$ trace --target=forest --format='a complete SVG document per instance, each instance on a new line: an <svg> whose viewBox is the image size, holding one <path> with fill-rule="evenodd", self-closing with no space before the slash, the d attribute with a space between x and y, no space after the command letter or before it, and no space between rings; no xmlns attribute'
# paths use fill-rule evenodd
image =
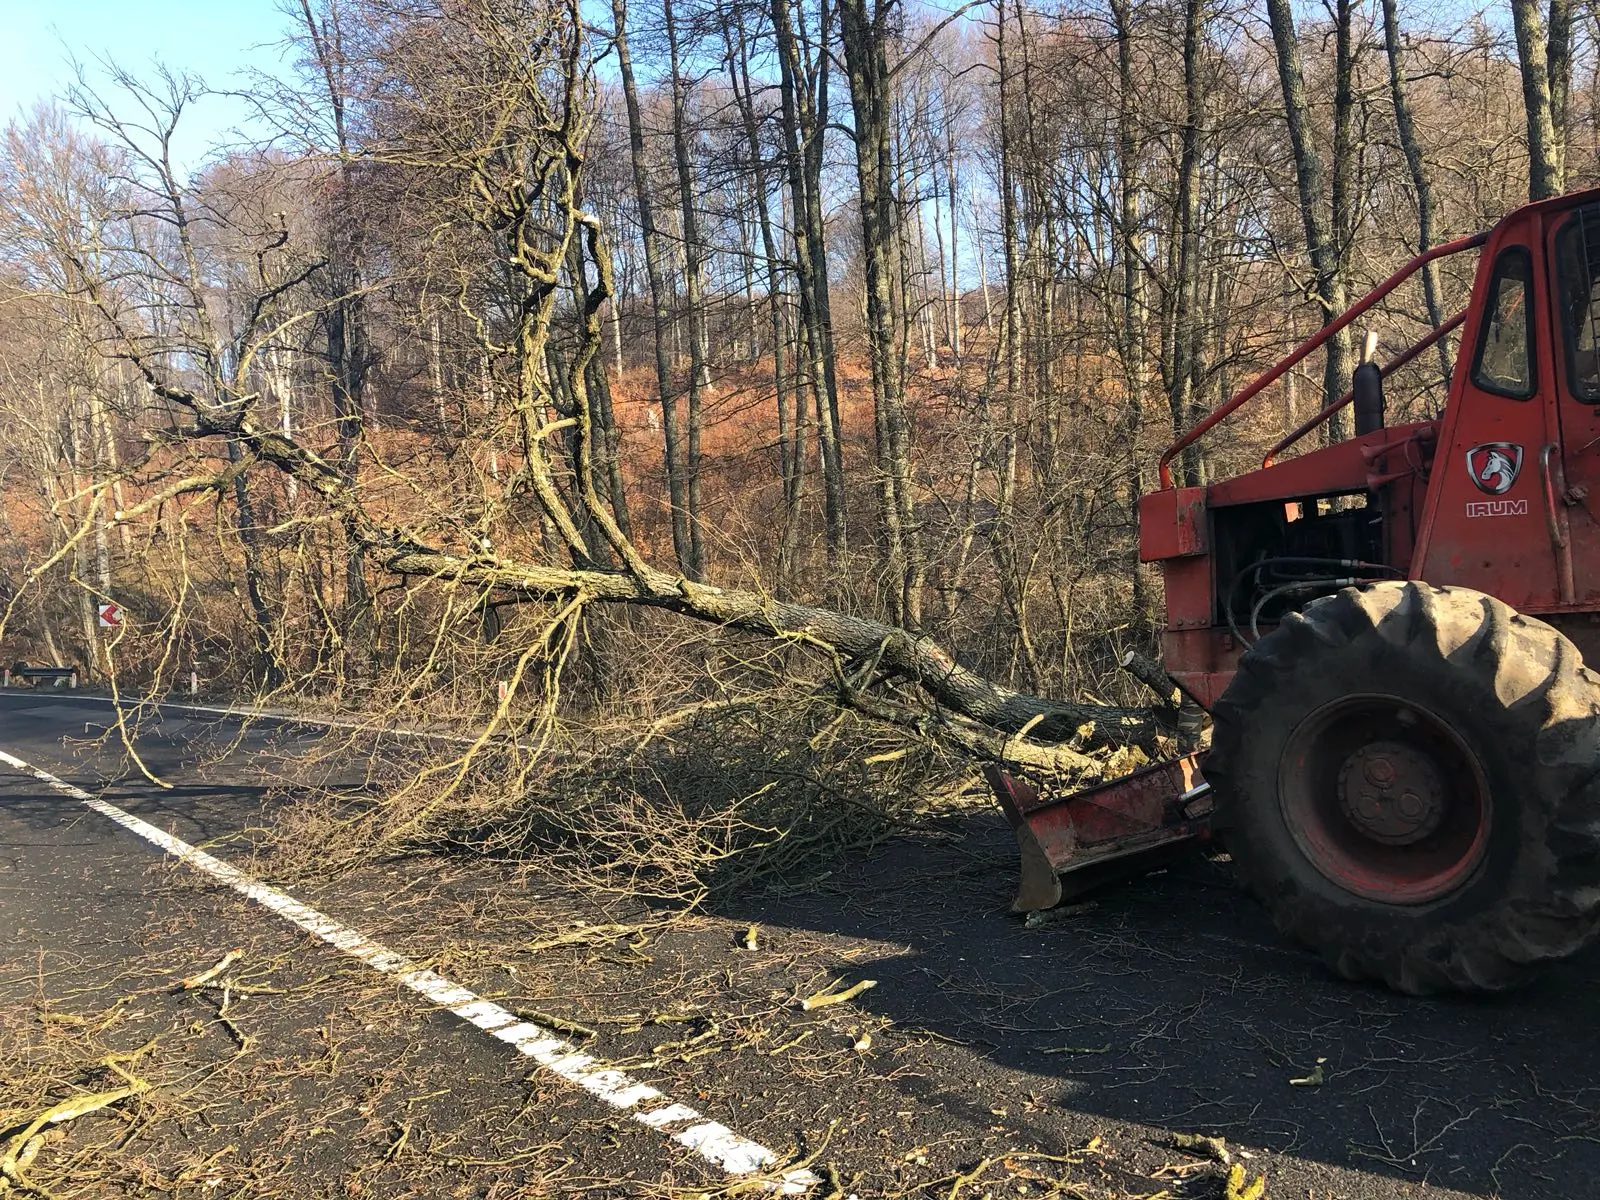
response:
<svg viewBox="0 0 1600 1200"><path fill-rule="evenodd" d="M1344 578L1271 585L1287 637L1241 656L1199 778L1205 716L1162 670L1163 577L1139 559L1139 499L1167 482L1200 486L1350 438L1352 373L1377 359L1394 422L1427 420L1445 406L1474 256L1440 257L1167 464L1172 444L1421 251L1480 233L1525 203L1600 184L1600 0L1471 6L1343 0L277 0L280 38L242 79L86 56L62 91L12 119L0 157L0 661L76 670L80 692L0 686L0 1196L913 1197L1266 1197L1536 1197L1595 1194L1594 958L1573 957L1597 921L1596 677L1556 630L1464 587L1445 621L1428 585L1384 581L1405 626ZM1386 520L1389 444L1346 446L1379 516L1329 508L1350 527ZM1543 512L1475 537L1535 528L1544 572L1568 546L1547 456ZM1520 445L1469 448L1463 488L1517 475ZM1551 962L1548 979L1496 1005L1385 994L1506 988ZM1295 519L1312 489L1251 496L1232 511ZM219 99L248 114L235 129L196 139ZM1389 577L1404 558L1332 564Z"/></svg>
<svg viewBox="0 0 1600 1200"><path fill-rule="evenodd" d="M90 60L65 94L10 123L0 158L0 395L10 433L0 462L3 643L9 659L76 665L87 682L129 697L183 691L518 729L542 747L578 720L648 725L735 696L815 698L956 754L1078 774L1105 772L1108 747L1150 746L1174 719L1119 663L1156 650L1160 582L1137 563L1136 503L1165 444L1420 249L1485 228L1517 204L1581 186L1600 169L1600 11L1561 0L1478 12L1211 0L995 1L944 9L885 0L611 0L303 0L283 7L285 69L238 84ZM1274 387L1271 400L1175 464L1189 484L1247 468L1283 432L1344 393L1359 349L1349 330ZM1427 270L1367 320L1380 354L1397 354L1463 305L1471 266ZM172 149L195 106L223 85L248 97L258 136L222 139L195 165ZM1449 338L1402 370L1390 391L1407 414L1437 411L1453 355ZM124 615L114 631L97 627L107 601Z"/></svg>

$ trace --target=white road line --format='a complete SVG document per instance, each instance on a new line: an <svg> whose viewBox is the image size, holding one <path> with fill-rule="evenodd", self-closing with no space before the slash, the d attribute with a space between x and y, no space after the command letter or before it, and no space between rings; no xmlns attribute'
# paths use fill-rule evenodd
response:
<svg viewBox="0 0 1600 1200"><path fill-rule="evenodd" d="M777 1154L619 1071L541 1027L447 979L186 842L2 750L0 761L79 801L194 868L209 875L314 936L395 980L639 1122L663 1133L730 1175L746 1175L775 1165ZM810 1170L796 1169L781 1174L768 1189L778 1195L802 1195L819 1181Z"/></svg>

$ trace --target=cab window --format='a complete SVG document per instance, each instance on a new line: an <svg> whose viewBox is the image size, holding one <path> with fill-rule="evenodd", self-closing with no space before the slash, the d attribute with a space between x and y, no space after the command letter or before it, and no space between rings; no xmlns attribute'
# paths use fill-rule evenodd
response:
<svg viewBox="0 0 1600 1200"><path fill-rule="evenodd" d="M1558 293L1569 388L1576 399L1591 403L1600 402L1600 205L1588 205L1576 211L1558 231L1555 243L1558 279Z"/></svg>
<svg viewBox="0 0 1600 1200"><path fill-rule="evenodd" d="M1512 246L1503 251L1496 261L1488 290L1487 309L1479 336L1472 373L1472 381L1480 389L1510 398L1525 399L1534 395L1535 381L1530 306L1532 291L1532 266L1530 254L1523 246Z"/></svg>

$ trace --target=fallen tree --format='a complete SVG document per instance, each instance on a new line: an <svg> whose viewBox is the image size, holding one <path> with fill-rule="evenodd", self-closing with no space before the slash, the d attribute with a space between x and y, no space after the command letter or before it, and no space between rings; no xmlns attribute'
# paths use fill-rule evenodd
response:
<svg viewBox="0 0 1600 1200"><path fill-rule="evenodd" d="M1101 774L1105 750L1153 744L1176 729L1171 690L1153 683L1162 701L1144 708L1050 699L1008 688L969 669L929 636L868 617L776 597L763 591L699 582L649 563L620 520L604 420L591 395L592 366L602 342L601 314L615 291L604 230L579 201L594 79L578 0L475 0L448 8L420 46L403 28L369 49L378 70L405 78L428 102L377 112L365 160L382 164L398 202L425 209L441 232L494 247L495 267L513 280L512 301L494 312L474 310L466 283L456 300L474 321L483 352L511 382L498 417L515 429L521 462L507 492L532 498L558 550L546 562L499 550L482 522L459 514L442 537L372 505L340 447L323 452L263 417L258 359L284 335L342 298L310 300L307 284L327 268L323 259L292 244L287 228L257 232L255 287L227 330L221 327L192 239L197 220L190 191L174 173L165 149L182 109L180 95L142 97L163 114L155 149L90 91L78 96L84 114L124 144L137 171L137 207L173 232L167 243L153 244L130 225L117 255L104 252L104 228L89 240L63 233L50 248L64 265L72 300L90 314L104 352L132 366L177 420L147 433L147 453L94 486L102 507L120 479L132 479L165 449L179 449L200 466L145 486L142 499L112 514L114 525L143 521L179 497L211 492L247 503L246 480L260 468L276 471L318 498L371 569L410 581L471 591L485 603L548 603L556 615L529 653L558 677L585 613L596 606L641 606L784 642L820 655L838 704L938 740L976 759L1074 781ZM129 272L104 269L121 255L171 283L181 300L165 309L168 328L153 327L125 285ZM254 562L245 536L247 574Z"/></svg>

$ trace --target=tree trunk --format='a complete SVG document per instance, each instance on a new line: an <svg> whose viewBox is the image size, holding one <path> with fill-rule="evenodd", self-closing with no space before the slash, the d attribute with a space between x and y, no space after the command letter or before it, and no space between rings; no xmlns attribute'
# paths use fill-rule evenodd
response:
<svg viewBox="0 0 1600 1200"><path fill-rule="evenodd" d="M247 603L251 621L257 664L261 679L268 691L281 686L286 677L275 643L273 622L263 585L261 536L246 472L240 470L234 477L232 486L238 519L238 530L243 561ZM228 438L226 443L229 462L237 465L242 457L238 438ZM357 570L365 563L358 546L352 548L358 559ZM353 487L341 472L344 486L353 492Z"/></svg>
<svg viewBox="0 0 1600 1200"><path fill-rule="evenodd" d="M1167 374L1168 402L1175 437L1188 427L1195 402L1193 352L1198 324L1200 255L1199 128L1203 98L1200 91L1199 70L1203 0L1185 0L1183 60L1185 105L1177 183L1177 262L1176 297L1171 310ZM1201 485L1204 472L1197 445L1184 452L1181 473L1184 487Z"/></svg>
<svg viewBox="0 0 1600 1200"><path fill-rule="evenodd" d="M1295 166L1297 194L1318 303L1324 325L1338 316L1346 306L1345 285L1339 265L1339 253L1321 205L1325 184L1321 160L1315 147L1309 103L1289 0L1266 0ZM1352 367L1351 341L1347 330L1328 341L1323 389L1325 406L1337 402L1349 385ZM1342 441L1347 435L1348 423L1344 412L1336 413L1323 425L1329 442Z"/></svg>
<svg viewBox="0 0 1600 1200"><path fill-rule="evenodd" d="M78 388L69 382L64 388L65 396L66 456L71 472L65 506L70 524L63 523L62 536L75 538L72 547L72 575L84 645L83 667L90 681L105 674L97 612L97 601L106 594L108 581L98 578L99 573L91 568L90 551L83 538L76 536L86 515L85 510L91 502L97 475L93 463L92 396L86 397L84 405L80 406ZM103 520L97 517L94 524L103 531Z"/></svg>
<svg viewBox="0 0 1600 1200"><path fill-rule="evenodd" d="M1551 98L1551 117L1555 141L1560 157L1563 187L1565 183L1567 153L1570 131L1570 100L1572 61L1571 0L1550 0L1547 36L1547 73Z"/></svg>
<svg viewBox="0 0 1600 1200"><path fill-rule="evenodd" d="M775 584L778 595L783 597L792 573L799 537L804 491L805 436L803 421L791 421L788 370L785 354L787 337L783 298L782 262L770 212L768 177L759 132L749 67L749 38L744 25L742 9L734 8L737 32L725 15L723 30L732 86L741 119L766 269L766 288L770 317L779 455L785 518L778 549Z"/></svg>
<svg viewBox="0 0 1600 1200"><path fill-rule="evenodd" d="M841 33L855 121L855 145L862 225L868 344L878 444L880 519L884 540L884 568L895 586L892 608L898 623L915 630L921 623L921 594L924 571L912 492L909 433L904 403L900 324L904 317L895 302L896 258L896 217L889 80L885 46L887 8L868 12L867 0L840 0Z"/></svg>
<svg viewBox="0 0 1600 1200"><path fill-rule="evenodd" d="M668 44L671 79L673 146L679 189L684 255L685 291L690 349L690 366L686 389L687 413L684 490L689 540L689 559L683 565L686 576L697 581L705 578L706 556L701 520L701 484L702 388L707 377L706 330L702 276L703 249L700 242L695 197L696 182L688 144L687 115L687 85L681 70L679 38L672 0L662 0Z"/></svg>
<svg viewBox="0 0 1600 1200"><path fill-rule="evenodd" d="M1013 654L1030 687L1037 687L1035 658L1027 631L1026 585L1016 545L1015 512L1021 389L1024 369L1022 338L1021 292L1024 285L1015 177L1016 141L1014 127L1011 73L1007 44L1008 17L1004 0L997 0L995 33L1001 205L1001 237L1006 276L1002 335L1005 359L1003 410L998 436L995 512L989 539L1002 599L1012 627Z"/></svg>
<svg viewBox="0 0 1600 1200"><path fill-rule="evenodd" d="M1537 0L1510 0L1518 52L1527 132L1529 163L1529 199L1535 201L1560 195L1563 185L1563 152L1555 121L1554 94L1559 94L1564 109L1566 98L1565 73L1569 59L1567 44L1570 32L1566 3L1552 3L1552 14L1555 18L1550 33L1560 35L1559 55L1562 78L1558 84L1551 75L1551 46Z"/></svg>
<svg viewBox="0 0 1600 1200"><path fill-rule="evenodd" d="M228 432L262 461L295 475L353 529L375 567L408 578L466 585L510 599L541 600L581 595L587 602L652 607L731 629L818 647L849 672L840 681L840 700L877 718L928 727L978 757L1045 769L1095 767L1080 751L1054 744L1068 740L1086 748L1134 744L1153 748L1153 739L1171 728L1153 709L1054 701L1006 688L964 667L931 639L878 621L814 606L778 601L766 592L704 585L649 567L627 546L628 570L604 571L526 563L485 555L458 556L417 542L373 517L327 465L269 428L256 427L242 414L234 414L222 425L201 423L204 436ZM891 698L864 694L867 678L902 681L920 690L940 709L932 727Z"/></svg>
<svg viewBox="0 0 1600 1200"><path fill-rule="evenodd" d="M1382 0L1382 9L1392 105L1394 109L1397 133L1413 187L1417 211L1418 235L1417 252L1427 251L1434 243L1434 205L1433 192L1421 146L1418 140L1405 86L1395 0ZM1441 294L1436 263L1428 263L1421 270L1424 298L1430 322L1437 328L1444 320L1440 298ZM1448 339L1441 339L1436 347L1442 377L1448 381L1451 369Z"/></svg>
<svg viewBox="0 0 1600 1200"><path fill-rule="evenodd" d="M618 63L628 118L631 164L650 294L656 376L661 406L665 469L672 520L673 543L678 566L687 576L693 573L694 556L675 392L668 349L673 325L658 230L655 221L643 136L643 126L626 29L626 0L612 0Z"/></svg>
<svg viewBox="0 0 1600 1200"><path fill-rule="evenodd" d="M1332 270L1335 284L1332 316L1337 316L1345 307L1349 290L1347 273L1356 236L1359 211L1356 200L1357 150L1354 127L1356 96L1354 86L1357 49L1351 33L1356 0L1335 0L1335 63L1330 195L1330 233L1332 240ZM1326 358L1325 397L1340 398L1351 387L1355 363L1352 334L1344 329L1331 340ZM1346 437L1348 424L1344 411L1330 418L1328 440L1339 441Z"/></svg>
<svg viewBox="0 0 1600 1200"><path fill-rule="evenodd" d="M802 342L814 399L823 482L825 533L830 566L836 564L847 551L846 500L832 326L821 183L828 102L829 53L803 58L795 30L789 0L770 0L780 68L779 78L786 171L791 191L793 239ZM819 45L828 45L831 10L826 0L820 7Z"/></svg>
<svg viewBox="0 0 1600 1200"><path fill-rule="evenodd" d="M1145 338L1145 305L1140 214L1140 141L1136 117L1137 91L1134 79L1131 0L1109 0L1116 34L1118 83L1117 120L1118 192L1117 254L1120 260L1118 345L1126 391L1122 435L1125 458L1124 472L1128 497L1128 524L1137 539L1136 499L1144 492L1144 463L1139 443L1143 425L1143 407L1148 371ZM1137 635L1147 640L1157 621L1148 572L1136 559L1130 564Z"/></svg>
<svg viewBox="0 0 1600 1200"><path fill-rule="evenodd" d="M346 109L349 92L344 46L345 33L337 6L330 6L324 19L318 20L308 0L301 0L301 14L326 91L339 163L334 197L330 209L328 277L333 294L326 321L326 344L339 464L353 486L359 477L359 451L365 424L365 384L369 366L363 273L363 225L355 211L357 197ZM375 618L360 555L351 546L344 565L346 674L370 674L375 668Z"/></svg>
<svg viewBox="0 0 1600 1200"><path fill-rule="evenodd" d="M945 126L944 167L944 180L949 220L948 273L946 296L947 343L958 366L962 357L962 315L960 273L960 251L958 209L959 190L956 160L954 123L953 116L947 112ZM941 283L946 281L943 240L941 235ZM943 224L936 212L936 229Z"/></svg>
<svg viewBox="0 0 1600 1200"><path fill-rule="evenodd" d="M622 535L630 538L632 528L621 464L621 436L615 417L611 390L602 361L597 336L594 353L588 356L581 369L583 394L573 396L577 416L581 417L585 407L582 401L586 398L590 421L588 468L595 493L605 498L606 506ZM581 241L573 239L570 256L574 307L581 309L584 299L584 285L588 278L588 256ZM574 457L573 469L575 477L585 470L581 449ZM594 268L604 276L613 274L596 261ZM569 379L569 390L576 385Z"/></svg>

